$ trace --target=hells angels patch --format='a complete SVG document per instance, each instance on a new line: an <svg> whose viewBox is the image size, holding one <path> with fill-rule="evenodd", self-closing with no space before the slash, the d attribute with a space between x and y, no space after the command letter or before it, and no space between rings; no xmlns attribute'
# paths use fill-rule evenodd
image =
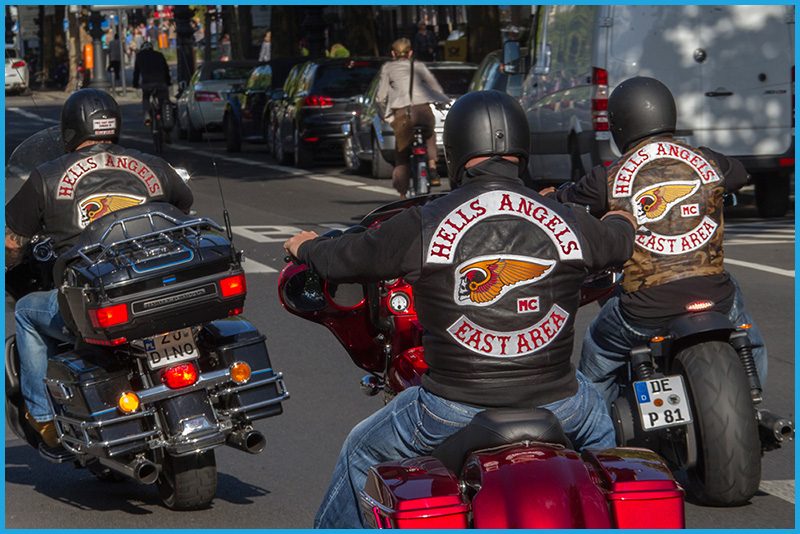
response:
<svg viewBox="0 0 800 534"><path fill-rule="evenodd" d="M133 195L118 193L113 193L109 194L97 194L78 201L78 226L83 229L90 223L111 212L121 209L141 204L145 201L145 198Z"/></svg>
<svg viewBox="0 0 800 534"><path fill-rule="evenodd" d="M513 288L533 283L549 274L557 262L550 260L508 255L491 255L473 258L459 265L455 270L455 287L454 300L457 304L466 305L489 306Z"/></svg>

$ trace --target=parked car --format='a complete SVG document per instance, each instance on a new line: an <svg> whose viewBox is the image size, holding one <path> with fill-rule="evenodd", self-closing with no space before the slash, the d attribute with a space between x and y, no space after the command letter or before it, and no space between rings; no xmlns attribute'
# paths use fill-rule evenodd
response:
<svg viewBox="0 0 800 534"><path fill-rule="evenodd" d="M608 127L606 107L608 96L621 81L634 76L650 76L663 82L674 95L678 113L676 138L694 146L706 146L740 160L754 178L757 207L762 216L782 216L789 207L790 184L794 171L794 93L794 5L730 6L640 5L533 6L528 59L520 63L527 65L521 100L530 124L532 149L529 165L530 176L543 186L578 178L595 165L609 163L619 156ZM514 42L507 42L509 62L516 56Z"/></svg>
<svg viewBox="0 0 800 534"><path fill-rule="evenodd" d="M12 45L6 45L5 50L5 89L7 94L10 91L15 91L21 93L28 89L30 73L26 61L19 57L17 49Z"/></svg>
<svg viewBox="0 0 800 534"><path fill-rule="evenodd" d="M352 57L348 58L325 58L312 60L295 67L285 82L281 96L276 103L272 119L275 142L275 156L284 165L292 154L295 167L305 168L311 165L315 157L330 155L341 157L342 145L345 136L341 125L350 120L351 114L346 107L366 91L385 59L372 57L368 58Z"/></svg>
<svg viewBox="0 0 800 534"><path fill-rule="evenodd" d="M469 85L469 91L494 90L498 90L506 93L515 98L520 98L522 83L524 76L520 73L511 74L506 72L503 65L503 50L496 50L486 55L478 67ZM521 52L523 56L527 54L527 48L523 48Z"/></svg>
<svg viewBox="0 0 800 534"><path fill-rule="evenodd" d="M228 94L235 85L243 83L252 69L261 63L251 60L240 60L236 61L208 61L202 64L195 72L186 86L182 88L177 100L178 114L178 135L181 140L188 137L189 141L199 141L203 133L221 130L224 113Z"/></svg>
<svg viewBox="0 0 800 534"><path fill-rule="evenodd" d="M369 163L372 176L381 179L390 178L394 164L395 154L395 139L393 131L388 122L382 120L375 98L379 78L376 76L363 98L359 99L358 105L351 106L351 119L345 127L347 135L343 151L348 169L354 172L360 172ZM426 64L453 103L459 97L468 92L469 85L477 69L477 65L463 62L431 62ZM436 120L435 130L440 165L436 165L440 175L446 175L442 138L444 121L446 117L446 110L432 109Z"/></svg>
<svg viewBox="0 0 800 534"><path fill-rule="evenodd" d="M223 118L223 130L226 136L226 147L228 152L239 152L243 142L260 143L267 142L267 151L271 151L272 138L269 119L272 107L282 93L282 88L292 67L306 60L303 56L292 58L275 58L267 63L254 68L243 85L234 85L228 96Z"/></svg>

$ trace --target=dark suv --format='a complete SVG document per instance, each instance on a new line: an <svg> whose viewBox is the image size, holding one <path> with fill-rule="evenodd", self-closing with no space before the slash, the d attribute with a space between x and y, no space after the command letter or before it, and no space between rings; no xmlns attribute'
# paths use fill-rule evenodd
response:
<svg viewBox="0 0 800 534"><path fill-rule="evenodd" d="M341 159L343 138L342 124L347 123L352 116L346 106L366 91L385 59L379 58L357 58L327 58L311 60L292 69L283 87L283 94L276 104L271 118L275 141L274 153L282 164L290 163L289 156L293 155L294 166L302 168L310 166L314 157L329 154Z"/></svg>

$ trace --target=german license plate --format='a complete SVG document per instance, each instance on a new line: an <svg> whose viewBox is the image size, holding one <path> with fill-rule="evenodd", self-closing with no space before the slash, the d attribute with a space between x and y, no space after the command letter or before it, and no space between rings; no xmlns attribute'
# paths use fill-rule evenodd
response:
<svg viewBox="0 0 800 534"><path fill-rule="evenodd" d="M147 353L147 361L151 370L157 369L167 366L194 359L199 356L198 350L193 338L191 329L187 328L181 330L170 332L144 340L145 349Z"/></svg>
<svg viewBox="0 0 800 534"><path fill-rule="evenodd" d="M646 431L680 425L684 425L692 421L692 417L683 377L678 375L647 380L633 383L643 428Z"/></svg>

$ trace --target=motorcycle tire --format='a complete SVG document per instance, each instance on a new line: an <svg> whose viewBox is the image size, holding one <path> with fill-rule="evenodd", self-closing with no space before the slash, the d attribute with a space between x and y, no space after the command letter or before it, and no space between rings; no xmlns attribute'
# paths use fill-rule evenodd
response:
<svg viewBox="0 0 800 534"><path fill-rule="evenodd" d="M685 377L693 415L693 428L696 441L697 459L695 465L687 468L688 490L700 503L711 506L737 506L747 503L759 488L761 476L761 449L757 425L747 379L738 355L730 345L724 342L711 341L688 347L677 354L673 369Z"/></svg>
<svg viewBox="0 0 800 534"><path fill-rule="evenodd" d="M214 450L175 458L165 453L156 485L164 505L173 510L197 510L204 509L209 507L216 493L217 483L217 471Z"/></svg>

